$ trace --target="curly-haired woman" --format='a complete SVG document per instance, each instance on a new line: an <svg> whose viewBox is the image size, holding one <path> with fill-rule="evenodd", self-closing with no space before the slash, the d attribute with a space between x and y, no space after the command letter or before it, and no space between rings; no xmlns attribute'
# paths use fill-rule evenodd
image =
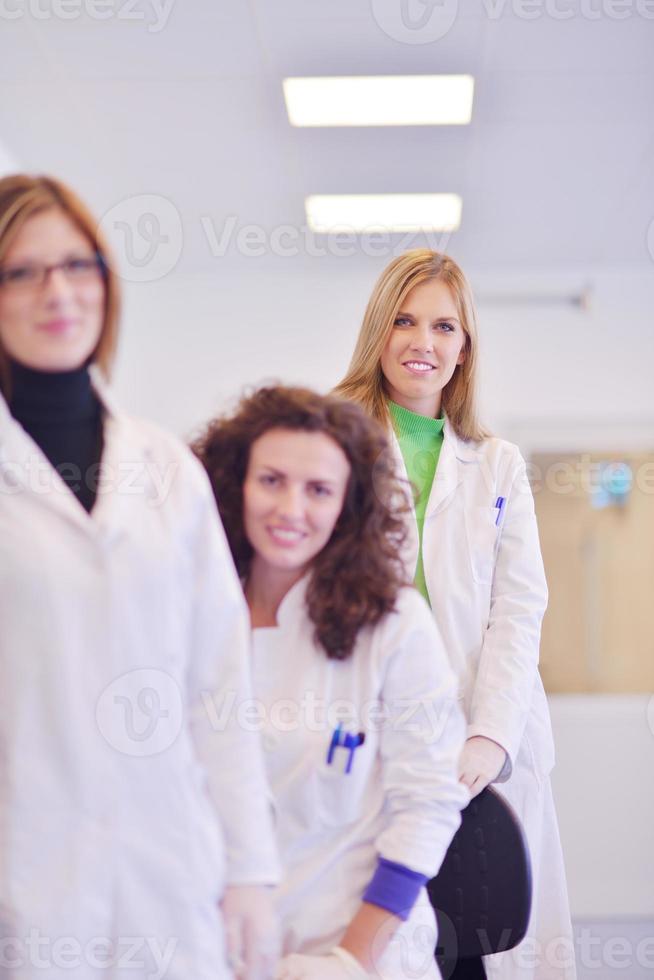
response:
<svg viewBox="0 0 654 980"><path fill-rule="evenodd" d="M456 703L454 682L437 629L422 597L406 583L401 558L403 520L387 505L395 490L383 429L356 405L301 389L265 387L242 401L233 417L214 421L194 447L208 471L250 610L254 641L254 681L256 720L262 723L284 875L278 898L285 954L277 974L283 980L359 977L374 971L380 978L438 977L434 962L435 924L423 885L438 869L459 822L459 811L469 797L457 778L456 765L463 742L463 720Z"/></svg>

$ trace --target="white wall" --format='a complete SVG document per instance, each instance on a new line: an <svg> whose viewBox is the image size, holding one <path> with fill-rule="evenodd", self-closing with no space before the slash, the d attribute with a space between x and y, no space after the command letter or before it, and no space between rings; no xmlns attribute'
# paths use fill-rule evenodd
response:
<svg viewBox="0 0 654 980"><path fill-rule="evenodd" d="M590 919L654 917L654 698L642 695L556 695L549 698L556 745L557 763L552 777L567 870L572 912L574 917Z"/></svg>

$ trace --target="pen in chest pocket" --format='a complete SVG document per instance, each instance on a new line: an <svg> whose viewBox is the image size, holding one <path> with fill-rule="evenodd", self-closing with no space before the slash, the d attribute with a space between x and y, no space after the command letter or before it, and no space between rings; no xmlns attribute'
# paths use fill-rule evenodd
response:
<svg viewBox="0 0 654 980"><path fill-rule="evenodd" d="M344 772L348 775L351 771L354 759L354 753L365 741L365 732L352 733L344 732L342 727L342 723L339 723L332 734L326 761L328 765L333 765L334 757L337 748L342 748L348 751L348 759Z"/></svg>
<svg viewBox="0 0 654 980"><path fill-rule="evenodd" d="M496 527L498 525L505 505L506 498L499 496L496 501L495 506L496 511L497 509L497 514L495 522Z"/></svg>

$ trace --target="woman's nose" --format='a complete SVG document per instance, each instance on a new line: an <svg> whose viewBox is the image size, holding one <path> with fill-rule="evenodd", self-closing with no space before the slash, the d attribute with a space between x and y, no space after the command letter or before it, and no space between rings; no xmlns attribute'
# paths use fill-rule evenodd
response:
<svg viewBox="0 0 654 980"><path fill-rule="evenodd" d="M304 508L304 502L301 488L289 484L285 489L283 495L278 501L278 505L280 516L291 519L299 519L303 516Z"/></svg>
<svg viewBox="0 0 654 980"><path fill-rule="evenodd" d="M411 340L411 347L416 350L427 352L433 350L433 335L429 325L415 327L412 333Z"/></svg>
<svg viewBox="0 0 654 980"><path fill-rule="evenodd" d="M56 303L63 299L67 299L70 297L72 290L71 284L62 269L56 268L48 271L43 287L43 297L46 303Z"/></svg>

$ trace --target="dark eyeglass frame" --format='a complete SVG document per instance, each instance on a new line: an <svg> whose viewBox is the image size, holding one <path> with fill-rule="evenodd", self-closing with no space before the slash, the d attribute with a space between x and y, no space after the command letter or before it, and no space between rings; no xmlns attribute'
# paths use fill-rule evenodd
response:
<svg viewBox="0 0 654 980"><path fill-rule="evenodd" d="M40 263L27 263L0 269L0 287L10 286L15 288L26 287L42 288L46 283L51 272L61 270L68 279L75 279L75 273L91 273L98 270L105 279L107 272L107 264L103 255L97 251L93 255L87 256L70 257L58 263L49 265ZM29 273L34 273L34 278L12 280L11 275L25 270ZM70 267L78 264L75 270Z"/></svg>

